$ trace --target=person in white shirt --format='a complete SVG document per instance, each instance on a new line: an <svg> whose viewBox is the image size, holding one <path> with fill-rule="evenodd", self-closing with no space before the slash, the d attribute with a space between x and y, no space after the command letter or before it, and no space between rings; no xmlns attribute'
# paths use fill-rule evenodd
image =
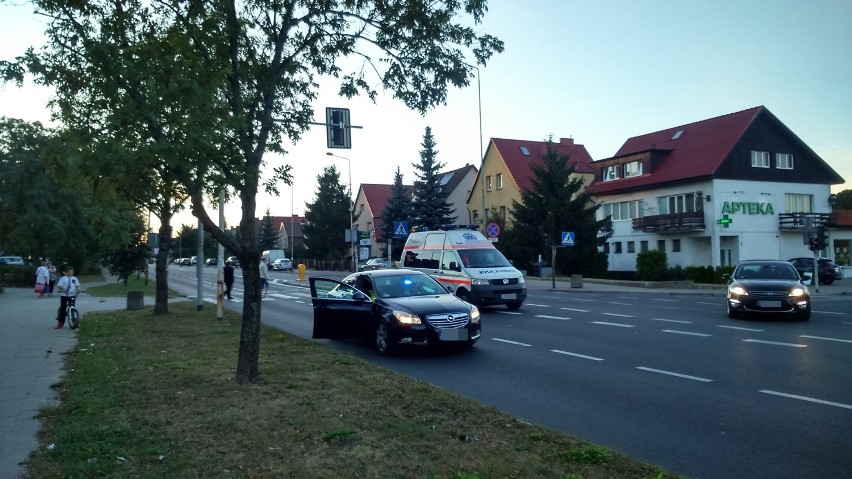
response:
<svg viewBox="0 0 852 479"><path fill-rule="evenodd" d="M259 265L260 275L260 279L262 291L262 297L265 297L268 289L269 279L268 271L268 267L266 263L267 259L262 259Z"/></svg>
<svg viewBox="0 0 852 479"><path fill-rule="evenodd" d="M57 324L55 329L59 329L63 328L66 318L68 303L75 300L78 293L85 291L79 281L74 274L74 268L70 266L66 268L65 275L57 281L56 288L60 295L60 306L57 315Z"/></svg>
<svg viewBox="0 0 852 479"><path fill-rule="evenodd" d="M48 292L49 276L49 272L46 261L42 261L41 265L37 268L36 273L36 279L35 292L39 294L39 298L42 298Z"/></svg>

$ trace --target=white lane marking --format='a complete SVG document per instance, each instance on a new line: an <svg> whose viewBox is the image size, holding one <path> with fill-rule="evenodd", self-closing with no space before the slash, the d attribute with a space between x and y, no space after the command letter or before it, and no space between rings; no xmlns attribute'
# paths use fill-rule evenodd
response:
<svg viewBox="0 0 852 479"><path fill-rule="evenodd" d="M800 337L805 338L816 339L830 341L849 343L852 343L852 340L842 339L836 338L822 337L806 335L800 335Z"/></svg>
<svg viewBox="0 0 852 479"><path fill-rule="evenodd" d="M717 305L720 303L716 302L696 302L695 304L713 305Z"/></svg>
<svg viewBox="0 0 852 479"><path fill-rule="evenodd" d="M618 317L622 317L631 318L636 316L623 314L611 313L605 313L607 312L601 314L611 316Z"/></svg>
<svg viewBox="0 0 852 479"><path fill-rule="evenodd" d="M779 392L770 390L759 390L759 392L772 395L794 399L812 402L821 404L834 406L847 409L852 409L852 405L847 404L828 401L819 399L796 395L784 393Z"/></svg>
<svg viewBox="0 0 852 479"><path fill-rule="evenodd" d="M529 306L542 307L547 308L551 306L549 305L541 304L529 303L524 303L525 306Z"/></svg>
<svg viewBox="0 0 852 479"><path fill-rule="evenodd" d="M295 296L286 295L277 293L269 293L268 296L272 296L281 299L297 299L297 297Z"/></svg>
<svg viewBox="0 0 852 479"><path fill-rule="evenodd" d="M300 300L296 300L293 302L298 303L304 304L307 302L305 301Z"/></svg>
<svg viewBox="0 0 852 479"><path fill-rule="evenodd" d="M818 311L815 310L812 312L816 313L825 314L844 315L844 316L848 313L843 312L839 312L823 311Z"/></svg>
<svg viewBox="0 0 852 479"><path fill-rule="evenodd" d="M572 298L572 301L579 302L597 302L597 300L585 299Z"/></svg>
<svg viewBox="0 0 852 479"><path fill-rule="evenodd" d="M555 353L572 356L580 358L592 360L597 361L602 361L605 359L600 358L573 353L554 349L550 351Z"/></svg>
<svg viewBox="0 0 852 479"><path fill-rule="evenodd" d="M563 317L547 315L537 315L534 317L541 318L550 319L565 320L569 320L572 318L568 317Z"/></svg>
<svg viewBox="0 0 852 479"><path fill-rule="evenodd" d="M583 312L587 313L590 311L588 310L578 309L563 307L562 307L559 309L570 311Z"/></svg>
<svg viewBox="0 0 852 479"><path fill-rule="evenodd" d="M704 382L713 382L713 380L699 377L682 374L669 371L662 370L644 367L637 367L637 369L667 375L693 380Z"/></svg>
<svg viewBox="0 0 852 479"><path fill-rule="evenodd" d="M722 328L738 330L757 332L763 332L763 330L759 329L740 327L735 326L717 325L717 327Z"/></svg>
<svg viewBox="0 0 852 479"><path fill-rule="evenodd" d="M708 337L712 336L711 334L699 333L685 331L673 330L662 330L662 332L669 333L677 334L688 335L703 337Z"/></svg>
<svg viewBox="0 0 852 479"><path fill-rule="evenodd" d="M690 321L676 320L660 318L652 318L652 320L659 321L670 322L674 323L691 324L692 322Z"/></svg>
<svg viewBox="0 0 852 479"><path fill-rule="evenodd" d="M651 300L653 301L666 302L678 302L678 300L668 299L661 299L655 298Z"/></svg>
<svg viewBox="0 0 852 479"><path fill-rule="evenodd" d="M533 346L529 344L512 341L498 338L492 338L492 340L501 342L520 346L530 347Z"/></svg>
<svg viewBox="0 0 852 479"><path fill-rule="evenodd" d="M607 303L610 304L619 305L632 306L634 305L631 303L613 302L611 301Z"/></svg>
<svg viewBox="0 0 852 479"><path fill-rule="evenodd" d="M767 341L751 339L742 340L745 342L759 343L764 344L775 345L792 347L803 348L807 347L807 345L801 344L785 343L779 342Z"/></svg>
<svg viewBox="0 0 852 479"><path fill-rule="evenodd" d="M502 314L517 315L521 315L525 313L514 311L496 311L496 313Z"/></svg>
<svg viewBox="0 0 852 479"><path fill-rule="evenodd" d="M595 324L613 326L627 328L631 328L636 327L633 325L618 323L614 323L597 321L593 321L592 324Z"/></svg>

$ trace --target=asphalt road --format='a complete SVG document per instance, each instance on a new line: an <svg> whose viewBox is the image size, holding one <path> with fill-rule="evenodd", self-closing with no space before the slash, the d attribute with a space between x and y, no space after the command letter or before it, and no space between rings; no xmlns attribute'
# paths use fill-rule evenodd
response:
<svg viewBox="0 0 852 479"><path fill-rule="evenodd" d="M531 289L522 310L484 309L482 339L471 352L417 351L390 358L380 357L361 341L329 343L405 374L466 395L528 420L620 450L629 455L692 478L758 478L849 477L852 466L852 301L848 296L820 297L810 322L769 319L730 320L723 314L721 297L705 295L594 293L565 290ZM312 311L308 289L292 285L296 273L273 272L271 291L263 305L264 323L303 337L311 337ZM170 287L195 295L195 268L170 268ZM208 295L213 298L214 268L205 269ZM239 311L242 304L235 300L228 306ZM241 279L237 279L237 301L241 296Z"/></svg>

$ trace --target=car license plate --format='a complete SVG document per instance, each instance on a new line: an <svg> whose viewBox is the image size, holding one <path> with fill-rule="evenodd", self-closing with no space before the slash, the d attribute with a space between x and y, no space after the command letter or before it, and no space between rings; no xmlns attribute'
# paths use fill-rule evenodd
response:
<svg viewBox="0 0 852 479"><path fill-rule="evenodd" d="M501 295L501 299L508 300L513 300L517 299L517 294L515 293L511 293L509 294L503 294Z"/></svg>
<svg viewBox="0 0 852 479"><path fill-rule="evenodd" d="M468 330L465 328L452 328L450 329L438 329L439 334L439 338L443 341L464 341L468 340Z"/></svg>
<svg viewBox="0 0 852 479"><path fill-rule="evenodd" d="M780 301L759 301L758 305L762 308L781 308L782 306L782 302Z"/></svg>

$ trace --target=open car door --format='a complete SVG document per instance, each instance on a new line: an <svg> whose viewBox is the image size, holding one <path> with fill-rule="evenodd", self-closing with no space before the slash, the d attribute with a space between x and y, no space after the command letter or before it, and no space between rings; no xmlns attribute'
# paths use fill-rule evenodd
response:
<svg viewBox="0 0 852 479"><path fill-rule="evenodd" d="M314 315L314 324L312 337L316 339L333 339L358 338L370 336L373 332L373 302L362 292L348 285L332 279L322 278L309 278Z"/></svg>

